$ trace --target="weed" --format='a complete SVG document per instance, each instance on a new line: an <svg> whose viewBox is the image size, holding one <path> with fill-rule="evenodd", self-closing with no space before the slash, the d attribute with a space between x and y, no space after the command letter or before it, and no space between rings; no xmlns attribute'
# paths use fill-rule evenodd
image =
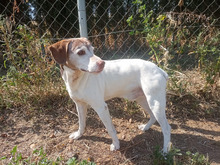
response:
<svg viewBox="0 0 220 165"><path fill-rule="evenodd" d="M60 85L59 69L51 59L50 57L45 54L42 45L48 44L48 40L41 40L28 26L24 25L19 25L12 33L8 33L6 28L3 25L4 19L0 18L0 30L2 37L4 40L4 45L5 49L3 49L4 57L4 66L7 71L6 74L0 75L0 106L4 109L6 108L23 106L24 105L31 109L42 107L42 101L47 100L48 96L54 96L58 95L63 94L65 90L63 86ZM44 107L46 104L43 104Z"/></svg>
<svg viewBox="0 0 220 165"><path fill-rule="evenodd" d="M18 152L17 147L16 145L11 151L11 156L8 160L8 158L4 156L5 157L0 158L0 163L2 163L10 165L20 165L24 164L33 165L58 165L62 164L73 165L96 165L94 164L96 163L85 160L79 161L74 157L71 158L66 161L61 158L63 157L58 157L54 160L52 160L48 158L46 153L45 152L42 148L38 150L34 150L31 156L27 158L23 158L21 153Z"/></svg>
<svg viewBox="0 0 220 165"><path fill-rule="evenodd" d="M206 156L202 154L198 153L200 152L192 153L189 151L187 151L186 154L186 158L187 162L185 163L188 163L190 165L210 165L208 157L208 155Z"/></svg>
<svg viewBox="0 0 220 165"><path fill-rule="evenodd" d="M165 154L161 152L159 147L157 146L155 149L152 158L153 156L153 164L156 165L210 165L209 158L208 160L208 156L206 157L198 152L194 153L192 153L189 151L188 150L185 154L180 152L180 150L173 147L171 149L167 154Z"/></svg>
<svg viewBox="0 0 220 165"><path fill-rule="evenodd" d="M74 157L72 158L70 158L67 162L66 161L67 165L95 165L95 163L93 162L89 162L86 160L84 160L80 162Z"/></svg>
<svg viewBox="0 0 220 165"><path fill-rule="evenodd" d="M166 154L163 154L160 150L159 146L156 146L156 147L153 154L153 164L156 165L171 165L176 164L176 156L178 156L183 155L181 154L179 149L173 148Z"/></svg>
<svg viewBox="0 0 220 165"><path fill-rule="evenodd" d="M140 107L134 100L133 102L125 99L124 101L125 105L123 107L124 110L128 112L126 113L129 113L131 115L139 112L140 111Z"/></svg>

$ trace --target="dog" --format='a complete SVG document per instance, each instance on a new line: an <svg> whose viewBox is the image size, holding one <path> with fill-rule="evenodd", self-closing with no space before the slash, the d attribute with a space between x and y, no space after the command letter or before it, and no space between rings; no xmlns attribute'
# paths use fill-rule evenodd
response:
<svg viewBox="0 0 220 165"><path fill-rule="evenodd" d="M157 121L161 127L164 139L163 152L167 153L169 149L170 138L171 134L171 128L168 122L165 114L166 102L166 83L168 79L167 73L151 62L139 59L133 59L107 60L105 61L94 54L93 49L94 49L89 40L85 38L74 38L70 39L65 39L53 44L48 47L55 61L60 65L61 73L63 79L70 97L75 103L78 114L79 122L79 127L77 131L72 133L68 138L75 139L79 139L83 134L85 130L87 110L89 104L97 113L106 128L108 133L112 139L112 143L110 146L110 151L118 150L120 146L116 131L111 119L107 105L105 101L115 97L123 98L138 102L144 110L150 114L150 119L147 124L138 125L138 128L143 131L147 130Z"/></svg>

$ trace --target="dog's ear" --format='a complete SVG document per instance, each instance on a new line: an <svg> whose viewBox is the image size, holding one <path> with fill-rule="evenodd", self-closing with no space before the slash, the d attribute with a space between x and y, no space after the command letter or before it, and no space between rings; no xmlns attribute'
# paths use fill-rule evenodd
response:
<svg viewBox="0 0 220 165"><path fill-rule="evenodd" d="M48 48L51 52L54 59L58 64L64 65L66 63L68 56L69 44L73 41L69 40L64 40L60 41L56 43L49 46Z"/></svg>

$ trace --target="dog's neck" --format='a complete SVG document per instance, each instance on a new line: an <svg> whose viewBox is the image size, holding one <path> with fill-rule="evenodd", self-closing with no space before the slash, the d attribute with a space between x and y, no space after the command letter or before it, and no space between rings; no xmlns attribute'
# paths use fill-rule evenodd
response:
<svg viewBox="0 0 220 165"><path fill-rule="evenodd" d="M88 74L78 69L73 68L75 69L69 67L65 65L62 66L60 66L61 72L62 77L67 87L71 89L71 91L74 91L78 89L77 87L83 82L81 82L83 78L84 77L86 77L84 76ZM68 91L70 90L68 89L67 89Z"/></svg>

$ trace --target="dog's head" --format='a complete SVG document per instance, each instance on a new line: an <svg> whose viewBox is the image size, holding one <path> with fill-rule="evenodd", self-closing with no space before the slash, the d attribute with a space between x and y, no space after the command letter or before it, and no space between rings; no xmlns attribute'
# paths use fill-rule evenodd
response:
<svg viewBox="0 0 220 165"><path fill-rule="evenodd" d="M104 61L95 55L94 54L93 49L94 49L88 39L84 38L75 38L71 39L65 39L53 44L48 47L51 52L54 59L58 64L67 66L71 69L75 70L79 70L87 72L96 73L98 73L102 71L104 67L105 63Z"/></svg>

